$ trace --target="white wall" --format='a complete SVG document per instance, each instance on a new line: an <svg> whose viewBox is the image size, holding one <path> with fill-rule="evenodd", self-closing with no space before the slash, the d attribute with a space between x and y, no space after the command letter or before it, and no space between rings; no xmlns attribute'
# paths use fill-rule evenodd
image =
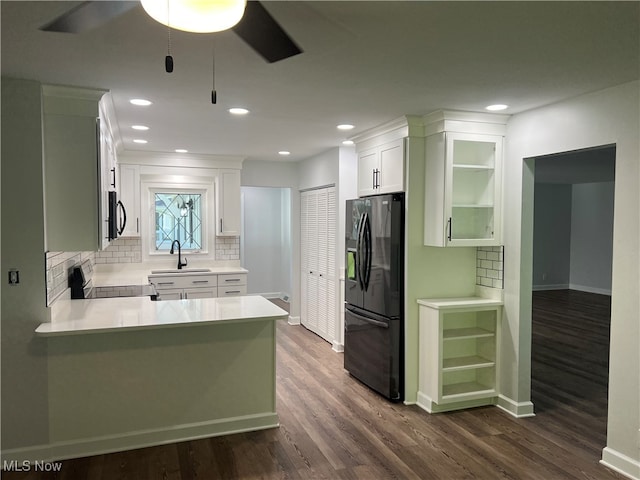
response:
<svg viewBox="0 0 640 480"><path fill-rule="evenodd" d="M533 281L534 289L554 289L569 288L570 270L571 224L571 209L572 189L571 185L536 183L535 188L534 226Z"/></svg>
<svg viewBox="0 0 640 480"><path fill-rule="evenodd" d="M602 294L611 294L611 279L613 242L614 182L573 184L572 194L570 280L570 289Z"/></svg>
<svg viewBox="0 0 640 480"><path fill-rule="evenodd" d="M640 82L634 82L579 97L514 116L508 123L506 149L504 202L505 208L505 313L503 325L501 384L501 406L517 414L531 413L530 391L532 258L533 254L533 162L524 160L546 155L603 145L616 144L615 206L612 278L611 334L607 444L602 456L604 462L637 478L640 471L640 450L637 443L640 426L640 364L638 355L640 306L639 215L640 147L638 143Z"/></svg>
<svg viewBox="0 0 640 480"><path fill-rule="evenodd" d="M243 229L241 236L241 265L249 270L247 293L252 294L258 294L277 297L283 295L290 296L291 288L290 195L289 189L269 187L256 187L244 186L242 189Z"/></svg>

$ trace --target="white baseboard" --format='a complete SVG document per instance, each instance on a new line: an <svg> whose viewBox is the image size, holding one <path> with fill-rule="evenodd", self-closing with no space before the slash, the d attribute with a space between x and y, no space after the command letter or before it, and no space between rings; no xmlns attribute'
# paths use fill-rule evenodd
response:
<svg viewBox="0 0 640 480"><path fill-rule="evenodd" d="M635 480L640 480L640 461L629 457L606 446L603 450L602 458L600 461L601 464L623 475Z"/></svg>
<svg viewBox="0 0 640 480"><path fill-rule="evenodd" d="M571 283L569 286L570 289L589 293L593 293L598 294L610 296L612 295L611 289L605 289L594 287L575 284Z"/></svg>
<svg viewBox="0 0 640 480"><path fill-rule="evenodd" d="M300 316L289 316L288 319L288 324L291 325L300 325L301 323L301 321Z"/></svg>
<svg viewBox="0 0 640 480"><path fill-rule="evenodd" d="M533 403L531 401L521 402L516 402L509 398L501 394L498 397L498 401L497 406L501 409L513 416L517 418L524 418L531 417L535 416Z"/></svg>
<svg viewBox="0 0 640 480"><path fill-rule="evenodd" d="M338 353L344 352L344 345L336 341L333 342L332 350Z"/></svg>
<svg viewBox="0 0 640 480"><path fill-rule="evenodd" d="M264 413L191 424L179 425L171 428L150 430L136 431L120 435L114 435L60 442L55 442L45 445L5 450L1 452L2 462L18 461L20 463L26 461L33 463L84 457L180 442L190 440L280 427L277 412L266 412Z"/></svg>
<svg viewBox="0 0 640 480"><path fill-rule="evenodd" d="M568 284L542 284L540 285L533 285L532 290L535 291L556 290L566 290L570 289L570 285Z"/></svg>

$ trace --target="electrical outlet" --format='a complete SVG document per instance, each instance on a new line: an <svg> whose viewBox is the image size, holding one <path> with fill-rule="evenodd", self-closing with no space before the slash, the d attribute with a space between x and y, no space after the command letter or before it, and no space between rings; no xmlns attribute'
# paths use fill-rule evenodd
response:
<svg viewBox="0 0 640 480"><path fill-rule="evenodd" d="M9 285L18 285L19 283L19 271L16 269L10 269L8 273L8 281Z"/></svg>

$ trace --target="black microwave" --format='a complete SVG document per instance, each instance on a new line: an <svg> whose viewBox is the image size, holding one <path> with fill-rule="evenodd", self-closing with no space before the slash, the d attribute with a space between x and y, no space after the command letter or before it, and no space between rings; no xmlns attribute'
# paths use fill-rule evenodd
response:
<svg viewBox="0 0 640 480"><path fill-rule="evenodd" d="M108 240L113 240L123 233L126 226L126 210L122 202L117 199L117 191L108 191Z"/></svg>

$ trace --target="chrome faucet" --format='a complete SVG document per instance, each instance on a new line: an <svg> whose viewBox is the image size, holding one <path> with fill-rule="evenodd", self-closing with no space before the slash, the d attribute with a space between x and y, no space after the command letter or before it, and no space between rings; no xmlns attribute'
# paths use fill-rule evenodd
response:
<svg viewBox="0 0 640 480"><path fill-rule="evenodd" d="M174 254L174 246L177 242L178 250L178 260L177 267L178 269L182 269L182 267L187 265L187 261L186 257L183 264L182 260L181 255L181 246L179 241L178 240L174 240L171 246L170 252L168 253L173 254Z"/></svg>

